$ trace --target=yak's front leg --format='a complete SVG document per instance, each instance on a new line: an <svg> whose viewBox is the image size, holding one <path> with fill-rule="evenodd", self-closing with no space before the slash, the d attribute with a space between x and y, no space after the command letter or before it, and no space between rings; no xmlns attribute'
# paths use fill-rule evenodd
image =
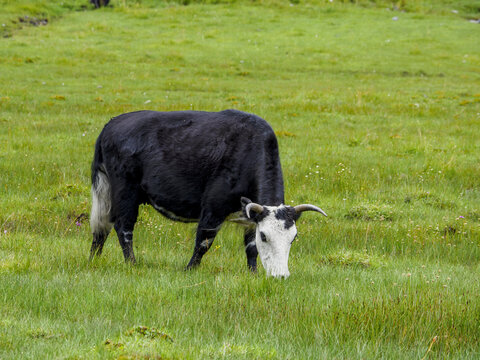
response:
<svg viewBox="0 0 480 360"><path fill-rule="evenodd" d="M193 255L187 266L187 270L195 267L199 265L203 256L209 249L213 243L214 239L220 228L224 218L219 219L205 220L201 220L198 225L196 235L196 240Z"/></svg>

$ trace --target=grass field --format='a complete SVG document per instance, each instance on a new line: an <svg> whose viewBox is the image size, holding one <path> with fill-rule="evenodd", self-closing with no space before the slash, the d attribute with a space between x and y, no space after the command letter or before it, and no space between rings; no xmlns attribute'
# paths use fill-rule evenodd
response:
<svg viewBox="0 0 480 360"><path fill-rule="evenodd" d="M0 27L0 227L0 359L479 359L480 351L480 25L470 20L480 17L476 1L294 1L180 2L112 0L113 6L94 11L84 0L1 2ZM149 207L142 208L134 239L138 265L126 266L115 234L111 233L101 258L89 264L90 165L94 143L104 123L120 113L142 109L166 110L219 110L233 107L267 119L278 134L288 204L312 202L330 214L327 219L308 212L297 224L299 235L290 255L290 279L284 280L266 279L263 267L256 276L247 272L241 230L233 225L225 225L197 271L183 271L193 251L195 226L168 222Z"/></svg>

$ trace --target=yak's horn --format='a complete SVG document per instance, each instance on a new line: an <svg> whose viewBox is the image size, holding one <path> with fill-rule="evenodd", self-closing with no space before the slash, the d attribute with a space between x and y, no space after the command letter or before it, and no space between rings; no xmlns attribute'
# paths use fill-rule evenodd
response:
<svg viewBox="0 0 480 360"><path fill-rule="evenodd" d="M322 215L327 216L327 214L321 209L320 208L310 204L301 204L303 205L298 205L294 207L296 213L300 213L304 211L315 211L321 213Z"/></svg>
<svg viewBox="0 0 480 360"><path fill-rule="evenodd" d="M245 207L245 211L248 218L251 218L250 214L250 210L252 210L258 214L262 213L264 211L264 207L261 205L252 202L252 203L247 204Z"/></svg>

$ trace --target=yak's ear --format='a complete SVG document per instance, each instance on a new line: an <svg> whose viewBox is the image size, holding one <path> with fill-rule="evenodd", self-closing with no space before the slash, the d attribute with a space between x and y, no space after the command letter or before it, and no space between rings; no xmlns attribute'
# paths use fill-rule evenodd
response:
<svg viewBox="0 0 480 360"><path fill-rule="evenodd" d="M241 198L242 210L243 214L248 220L252 220L253 221L258 222L259 218L259 215L263 214L264 212L269 210L264 209L264 207L256 203L253 203L250 199L243 197Z"/></svg>
<svg viewBox="0 0 480 360"><path fill-rule="evenodd" d="M244 209L246 205L252 202L251 200L245 197L241 197L241 200L242 210Z"/></svg>

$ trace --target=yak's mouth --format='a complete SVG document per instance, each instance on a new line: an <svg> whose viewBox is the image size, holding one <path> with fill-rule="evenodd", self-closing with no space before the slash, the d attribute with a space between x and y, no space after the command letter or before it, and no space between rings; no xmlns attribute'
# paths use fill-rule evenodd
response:
<svg viewBox="0 0 480 360"><path fill-rule="evenodd" d="M266 276L269 277L282 278L287 279L290 275L288 268L288 259L283 261L278 261L278 259L272 257L271 255L263 256L260 255L261 262L266 271Z"/></svg>
<svg viewBox="0 0 480 360"><path fill-rule="evenodd" d="M283 279L287 279L290 275L288 269L285 271L280 272L276 271L268 271L267 269L267 277L269 276L271 277Z"/></svg>

